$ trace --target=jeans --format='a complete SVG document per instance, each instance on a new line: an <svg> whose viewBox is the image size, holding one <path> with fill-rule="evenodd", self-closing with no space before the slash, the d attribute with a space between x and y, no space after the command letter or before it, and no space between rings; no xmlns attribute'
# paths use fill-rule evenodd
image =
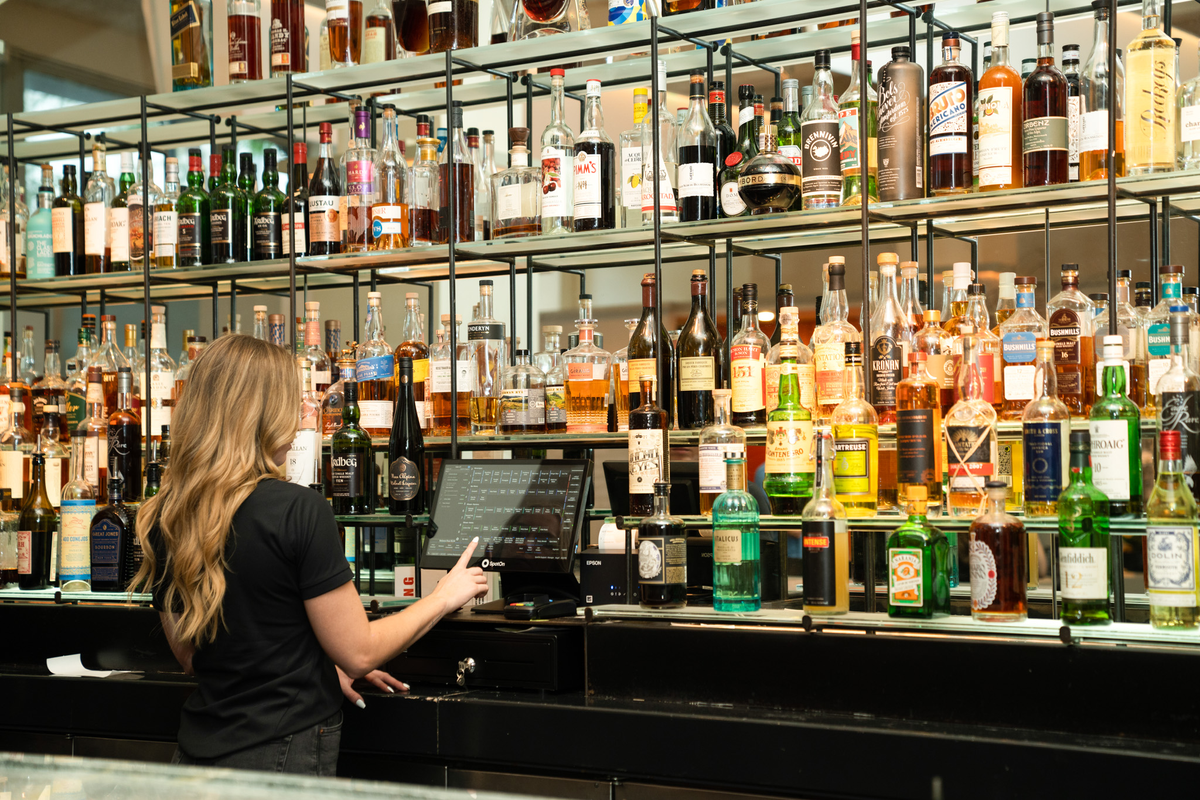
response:
<svg viewBox="0 0 1200 800"><path fill-rule="evenodd" d="M325 721L293 734L217 758L193 759L177 747L172 763L184 765L206 766L327 777L336 777L337 765L343 721L341 710Z"/></svg>

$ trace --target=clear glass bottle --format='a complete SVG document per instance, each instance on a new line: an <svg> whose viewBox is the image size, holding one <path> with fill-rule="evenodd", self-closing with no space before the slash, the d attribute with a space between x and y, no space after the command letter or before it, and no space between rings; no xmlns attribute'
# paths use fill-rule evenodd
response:
<svg viewBox="0 0 1200 800"><path fill-rule="evenodd" d="M594 334L597 321L593 319L581 319L577 321L579 344L565 353L561 357L566 369L565 402L567 415L567 433L597 433L607 431L607 406L606 402L609 386L611 355L594 343Z"/></svg>
<svg viewBox="0 0 1200 800"><path fill-rule="evenodd" d="M925 486L911 484L907 491L904 505L909 518L891 534L887 541L888 615L893 618L926 619L950 614L951 562L950 546L946 536L937 528L930 525L926 516L928 506Z"/></svg>
<svg viewBox="0 0 1200 800"><path fill-rule="evenodd" d="M470 410L471 432L477 434L490 434L495 432L497 407L499 399L499 383L501 366L507 361L506 348L505 325L493 317L493 280L482 280L479 285L480 301L479 317L468 324L468 372L470 380Z"/></svg>
<svg viewBox="0 0 1200 800"><path fill-rule="evenodd" d="M720 166L717 161L718 137L709 115L705 90L703 70L693 70L690 75L688 113L679 131L678 145L679 217L683 222L715 219L717 215L717 179Z"/></svg>
<svg viewBox="0 0 1200 800"><path fill-rule="evenodd" d="M945 434L950 493L947 506L950 516L969 517L981 513L988 496L985 486L997 473L996 411L983 397L982 381L978 365L979 339L975 334L965 334L960 338L963 356L958 373L959 400L952 406L945 419Z"/></svg>
<svg viewBox="0 0 1200 800"><path fill-rule="evenodd" d="M733 394L733 423L743 426L759 426L767 423L765 404L765 369L767 357L771 347L769 338L759 330L757 291L757 285L745 284L742 288L741 306L742 310L741 327L730 343L730 384ZM800 401L798 384L796 390L796 402Z"/></svg>
<svg viewBox="0 0 1200 800"><path fill-rule="evenodd" d="M372 116L369 109L361 107L354 110L353 141L345 152L345 171L346 223L343 253L364 252L372 247L372 209L376 196L376 177L375 172L376 150L371 144Z"/></svg>
<svg viewBox="0 0 1200 800"><path fill-rule="evenodd" d="M803 210L834 208L841 203L843 192L843 177L841 171L840 150L839 109L834 90L830 50L817 50L815 56L813 85L814 97L801 113L802 157L802 182L801 201Z"/></svg>
<svg viewBox="0 0 1200 800"><path fill-rule="evenodd" d="M153 215L153 246L154 262L153 267L171 269L177 267L178 255L178 233L176 204L180 194L177 159L169 157L165 161L166 167L165 190L158 196Z"/></svg>
<svg viewBox="0 0 1200 800"><path fill-rule="evenodd" d="M1068 480L1068 435L1070 431L1070 412L1057 395L1057 373L1055 367L1055 342L1043 339L1037 342L1037 355L1034 380L1035 396L1026 406L1022 419L1022 437L1024 472L1023 486L1024 516L1029 517L1049 517L1057 515L1058 500Z"/></svg>
<svg viewBox="0 0 1200 800"><path fill-rule="evenodd" d="M1056 345L1055 357L1060 397L1074 416L1086 416L1094 397L1094 355L1093 332L1094 305L1079 288L1079 264L1062 264L1062 290L1047 302L1049 335Z"/></svg>
<svg viewBox="0 0 1200 800"><path fill-rule="evenodd" d="M612 229L617 227L616 206L617 167L615 146L604 129L604 119L601 101L601 81L593 79L587 81L583 127L574 142L573 190L573 230L577 232Z"/></svg>
<svg viewBox="0 0 1200 800"><path fill-rule="evenodd" d="M1189 318L1187 314L1175 312L1170 315L1170 338L1171 348L1170 365L1156 386L1159 396L1157 426L1160 431L1169 430L1179 431L1182 471L1188 486L1194 496L1200 495L1200 487L1197 483L1197 463L1200 458L1200 378L1190 366L1189 351Z"/></svg>
<svg viewBox="0 0 1200 800"><path fill-rule="evenodd" d="M833 450L831 433L827 427L821 427L816 433L816 476L812 499L802 508L804 612L811 615L830 615L849 612L849 538L845 509L836 497L833 482Z"/></svg>
<svg viewBox="0 0 1200 800"><path fill-rule="evenodd" d="M773 514L779 516L793 516L800 513L804 507L804 499L813 493L813 473L817 469L812 448L813 432L812 414L800 402L800 391L795 360L798 348L797 315L794 308L789 308L780 323L784 325L780 346L780 367L779 404L767 417L766 459L763 487L770 500ZM736 361L733 374L737 374Z"/></svg>
<svg viewBox="0 0 1200 800"><path fill-rule="evenodd" d="M714 503L728 487L726 464L728 459L744 459L746 452L746 438L744 430L729 423L731 392L727 389L714 389L713 394L715 410L715 422L701 430L698 449L700 494L700 511L703 516L711 516Z"/></svg>
<svg viewBox="0 0 1200 800"><path fill-rule="evenodd" d="M752 612L761 609L761 578L759 520L759 511L756 500L746 490L746 462L743 456L730 456L725 460L727 489L718 497L712 509L713 525L713 571L714 610L720 612Z"/></svg>
<svg viewBox="0 0 1200 800"><path fill-rule="evenodd" d="M401 144L398 138L396 108L386 104L383 108L383 122L384 136L374 162L375 193L370 209L371 221L371 250L386 250L406 248L410 243L409 177L407 163L401 150Z"/></svg>
<svg viewBox="0 0 1200 800"><path fill-rule="evenodd" d="M1126 174L1138 175L1173 171L1176 163L1177 83L1176 64L1177 50L1173 40L1164 33L1162 12L1164 0L1142 0L1142 32L1127 46L1127 74L1124 109L1130 124L1124 127Z"/></svg>
<svg viewBox="0 0 1200 800"><path fill-rule="evenodd" d="M845 288L845 258L840 256L832 256L829 265L829 292L821 310L822 323L814 330L812 339L815 365L816 396L818 407L817 420L829 421L835 407L841 402L844 367L845 342L861 341L861 332L848 321L849 310Z"/></svg>
<svg viewBox="0 0 1200 800"><path fill-rule="evenodd" d="M54 401L43 405L43 413L34 452L42 455L45 460L45 488L50 504L56 508L60 508L63 486L70 480L69 465L69 451L62 445L59 422L59 406Z"/></svg>
<svg viewBox="0 0 1200 800"><path fill-rule="evenodd" d="M574 134L565 120L564 97L565 70L554 67L551 72L550 122L542 133L540 158L542 179L541 202L542 207L541 230L542 234L560 234L573 232L573 185L575 146Z"/></svg>
<svg viewBox="0 0 1200 800"><path fill-rule="evenodd" d="M784 308L795 308L794 298L789 303L779 305L777 312L779 322L771 339L781 338L772 345L767 357L766 378L766 409L768 413L778 407L779 381L781 368L780 347L783 323L783 317L790 312L785 312ZM815 383L815 365L812 349L799 340L797 335L797 348L796 363L800 392L800 402L815 418L817 410ZM791 284L781 284L779 289L791 291Z"/></svg>
<svg viewBox="0 0 1200 800"><path fill-rule="evenodd" d="M11 410L8 428L0 436L0 482L7 488L11 488L14 502L19 504L27 495L27 490L30 478L29 469L29 461L36 448L36 438L25 426L25 403L28 399L24 388L14 387L10 389Z"/></svg>
<svg viewBox="0 0 1200 800"><path fill-rule="evenodd" d="M876 514L879 498L879 418L874 407L865 400L862 372L863 355L861 342L847 342L846 347L846 366L844 372L843 400L834 410L832 416L832 429L834 436L834 485L838 501L842 503L848 517L870 517ZM896 408L892 406L893 422Z"/></svg>
<svg viewBox="0 0 1200 800"><path fill-rule="evenodd" d="M634 91L634 106L633 127L622 132L619 137L620 156L621 162L620 211L622 228L640 227L642 223L641 204L642 156L642 123L649 110L648 89L644 87L636 87Z"/></svg>
<svg viewBox="0 0 1200 800"><path fill-rule="evenodd" d="M495 222L490 235L495 239L534 236L541 234L542 171L540 167L529 166L529 129L522 127L509 128L510 151L512 166L491 176L493 205L491 219Z"/></svg>
<svg viewBox="0 0 1200 800"><path fill-rule="evenodd" d="M70 457L70 481L62 488L60 514L59 579L62 592L91 591L90 549L90 525L96 510L96 494L84 475L83 437L71 436L72 445Z"/></svg>
<svg viewBox="0 0 1200 800"><path fill-rule="evenodd" d="M498 431L502 434L532 434L545 432L545 375L539 368L531 364L528 349L515 350L515 364L502 369L500 380L500 397L497 415Z"/></svg>
<svg viewBox="0 0 1200 800"><path fill-rule="evenodd" d="M986 287L980 283L972 283L968 288L968 302L965 320L977 334L979 341L979 365L985 400L991 403L999 411L1003 404L1002 340L992 332L989 313L987 308Z"/></svg>
<svg viewBox="0 0 1200 800"><path fill-rule="evenodd" d="M910 353L912 349L912 338L915 334L924 324L924 310L920 301L921 292L918 278L919 266L916 261L902 261L900 265L901 284L900 291L900 304L907 322L909 334L908 339Z"/></svg>
<svg viewBox="0 0 1200 800"><path fill-rule="evenodd" d="M1140 416L1136 407L1125 395L1125 372L1122 362L1124 348L1120 336L1105 336L1103 369L1104 393L1092 406L1089 425L1093 449L1093 467L1096 487L1108 497L1113 516L1141 514L1143 486L1141 471L1140 434Z"/></svg>
<svg viewBox="0 0 1200 800"><path fill-rule="evenodd" d="M902 378L903 367L912 344L913 333L906 313L897 294L896 269L899 259L896 253L881 253L878 257L881 289L879 302L875 306L870 323L871 339L870 351L872 384L870 394L872 404L878 413L878 422L882 424L895 422L896 396L896 387Z"/></svg>
<svg viewBox="0 0 1200 800"><path fill-rule="evenodd" d="M0 275L9 276L14 259L10 259L8 251L9 241L9 226L15 218L15 264L18 277L25 277L27 257L26 235L29 215L18 207L15 213L10 213L8 206L9 191L8 186L8 169L6 163L0 173ZM50 219L50 212L47 211L46 220ZM54 277L52 269L48 277ZM51 204L54 199L51 194Z"/></svg>
<svg viewBox="0 0 1200 800"><path fill-rule="evenodd" d="M617 423L617 431L626 431L628 427L628 417L630 409L629 368L629 348L628 344L639 321L638 319L626 319L624 323L628 333L627 345L614 352L610 376L611 390L615 396L615 400Z"/></svg>
<svg viewBox="0 0 1200 800"><path fill-rule="evenodd" d="M85 271L89 274L109 272L111 268L111 234L108 217L115 195L115 188L105 169L106 159L104 143L98 141L93 143L92 163L93 169L83 193Z"/></svg>
<svg viewBox="0 0 1200 800"><path fill-rule="evenodd" d="M442 326L448 331L446 337L430 351L430 388L433 406L431 434L438 436L449 436L451 420L451 370L457 370L456 388L457 392L457 431L459 435L469 434L471 430L470 419L472 380L466 355L466 344L461 336L455 336L457 352L450 346L450 315L444 313L441 317ZM461 316L455 315L455 331L461 324Z"/></svg>
<svg viewBox="0 0 1200 800"><path fill-rule="evenodd" d="M542 325L542 330L544 345L543 349L533 354L531 362L544 372L547 373L560 361L563 351L560 345L560 339L562 332L562 325Z"/></svg>
<svg viewBox="0 0 1200 800"><path fill-rule="evenodd" d="M1147 525L1147 553L1153 557L1147 559L1147 585L1150 603L1150 622L1154 628L1189 629L1200 627L1200 611L1198 607L1195 559L1198 540L1197 527L1200 515L1184 474L1179 431L1159 432L1159 466L1154 488L1146 505Z"/></svg>
<svg viewBox="0 0 1200 800"><path fill-rule="evenodd" d="M1023 622L1027 617L1028 548L1026 532L1021 521L1005 511L1007 487L1002 481L986 481L986 509L972 522L969 532L969 546L971 583L972 619L985 622Z"/></svg>
<svg viewBox="0 0 1200 800"><path fill-rule="evenodd" d="M867 194L870 201L878 202L877 177L879 161L877 154L877 115L878 97L874 88L868 83L864 90L860 85L860 33L857 29L851 33L851 59L850 82L845 92L839 97L838 108L841 172L843 180L843 198L841 202L845 206L858 206L862 204L862 149L859 137L859 116L863 94L866 98L867 116L865 128L868 137L866 151L869 155L867 182Z"/></svg>
<svg viewBox="0 0 1200 800"><path fill-rule="evenodd" d="M438 181L437 146L438 140L427 135L429 123L425 122L426 135L418 134L418 155L411 171L412 194L411 211L412 219L411 226L412 236L411 241L414 246L435 244L439 239L438 226L438 211L440 204ZM419 121L418 128L422 127Z"/></svg>
<svg viewBox="0 0 1200 800"><path fill-rule="evenodd" d="M142 162L141 178L129 189L128 198L130 254L131 270L142 270L143 259L148 249L151 254L153 267L154 249L155 210L162 201L160 188L154 183L153 162ZM143 216L143 192L148 192L149 208L149 228L145 228ZM149 182L148 190L143 185L144 180Z"/></svg>
<svg viewBox="0 0 1200 800"><path fill-rule="evenodd" d="M1145 360L1147 367L1147 400L1142 409L1145 416L1153 416L1158 405L1157 382L1170 366L1169 322L1173 307L1183 307L1182 295L1183 267L1174 263L1159 267L1159 276L1161 281L1160 300L1145 316L1143 324L1145 331Z"/></svg>
<svg viewBox="0 0 1200 800"><path fill-rule="evenodd" d="M466 142L463 129L463 109L460 101L454 101L451 113L451 126L446 145L439 156L438 175L439 212L438 221L438 243L458 243L474 241L474 208L474 167ZM452 232L450 220L450 210L452 203L455 209L455 224ZM451 195L450 174L454 170L454 196Z"/></svg>
<svg viewBox="0 0 1200 800"><path fill-rule="evenodd" d="M482 133L482 145L478 160L475 163L475 196L474 200L475 218L475 241L490 240L493 236L493 177L496 173L494 131L485 129Z"/></svg>
<svg viewBox="0 0 1200 800"><path fill-rule="evenodd" d="M666 63L660 60L657 65L659 90L655 108L644 117L641 125L642 133L642 173L641 190L642 226L653 225L655 209L659 211L662 224L678 222L680 218L676 189L677 183L677 129L675 118L667 111L667 94ZM657 126L659 142L659 162L657 166L658 200L655 200L655 177L653 147L653 130L652 126Z"/></svg>
<svg viewBox="0 0 1200 800"><path fill-rule="evenodd" d="M1108 0L1093 0L1092 7L1095 21L1092 47L1080 76L1080 97L1081 103L1079 153L1080 157L1080 180L1107 180L1106 152L1108 141L1108 112L1113 109L1116 115L1114 169L1118 178L1125 174L1124 124L1125 77L1121 58L1117 57L1115 75L1109 75L1107 46L1110 28Z"/></svg>
<svg viewBox="0 0 1200 800"><path fill-rule="evenodd" d="M1035 303L1036 278L1029 276L1021 276L1014 279L1016 294L1016 311L999 326L999 333L1002 344L1003 374L1003 404L1000 419L1009 420L1022 419L1025 407L1035 396L1034 377L1036 373L1036 340L1049 337L1049 325L1036 310Z"/></svg>
<svg viewBox="0 0 1200 800"><path fill-rule="evenodd" d="M978 154L979 192L1022 187L1023 172L1021 165L1022 143L1022 78L1011 65L1009 59L1009 14L1004 11L993 12L991 24L992 54L990 65L979 79L978 104L981 112L977 129Z"/></svg>
<svg viewBox="0 0 1200 800"><path fill-rule="evenodd" d="M358 412L356 423L370 436L388 437L392 428L396 390L394 350L386 341L381 304L381 292L368 292L368 309L363 331L363 342L358 345L355 351L354 379L356 383Z"/></svg>

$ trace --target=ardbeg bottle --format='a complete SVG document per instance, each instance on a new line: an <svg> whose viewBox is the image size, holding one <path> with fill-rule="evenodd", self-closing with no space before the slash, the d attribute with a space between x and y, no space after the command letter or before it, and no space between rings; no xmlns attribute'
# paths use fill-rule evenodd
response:
<svg viewBox="0 0 1200 800"><path fill-rule="evenodd" d="M343 385L342 425L333 435L331 442L331 491L333 510L337 515L363 515L373 513L372 490L373 482L370 437L359 425L358 386L355 373L355 367L347 362L341 362L341 378Z"/></svg>

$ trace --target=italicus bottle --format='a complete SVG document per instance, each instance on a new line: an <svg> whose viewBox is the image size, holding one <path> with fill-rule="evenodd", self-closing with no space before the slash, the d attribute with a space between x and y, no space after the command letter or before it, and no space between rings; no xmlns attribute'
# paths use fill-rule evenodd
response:
<svg viewBox="0 0 1200 800"><path fill-rule="evenodd" d="M735 457L726 459L726 491L718 497L713 507L713 562L714 610L724 612L741 612L756 611L761 608L761 577L759 523L759 512L755 498L745 491L745 458Z"/></svg>

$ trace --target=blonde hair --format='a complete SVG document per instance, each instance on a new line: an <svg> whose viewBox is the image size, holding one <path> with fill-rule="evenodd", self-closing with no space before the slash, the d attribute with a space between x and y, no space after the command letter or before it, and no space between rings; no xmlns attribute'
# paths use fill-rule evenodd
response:
<svg viewBox="0 0 1200 800"><path fill-rule="evenodd" d="M165 552L166 590L163 597L165 609L181 609L175 624L178 640L198 647L215 639L223 620L227 542L232 530L232 517L262 479L286 479L282 465L274 463L273 454L293 440L298 427L300 388L295 361L283 348L245 335L226 335L204 350L192 364L183 394L174 402L171 460L157 495L144 502L137 516L136 531L144 553L143 562L130 588L153 589L158 561L147 534L157 526Z"/></svg>

